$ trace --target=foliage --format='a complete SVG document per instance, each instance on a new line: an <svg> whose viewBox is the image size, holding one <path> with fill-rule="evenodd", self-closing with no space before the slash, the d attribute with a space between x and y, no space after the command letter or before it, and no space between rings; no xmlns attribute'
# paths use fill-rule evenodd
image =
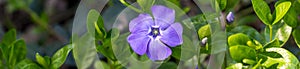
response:
<svg viewBox="0 0 300 69"><path fill-rule="evenodd" d="M1 63L3 63L3 66L0 66L0 68L4 69L8 68L9 69L15 69L13 68L20 69L57 69L63 64L67 57L69 53L72 49L72 45L68 45L62 48L55 53L52 58L51 58L47 56L44 57L40 55L37 52L36 57L36 62L28 59L26 57L26 45L24 40L22 39L17 39L16 37L17 33L15 29L12 29L4 35L4 37L1 42L0 45L1 45L0 47L1 53L0 51L1 57Z"/></svg>
<svg viewBox="0 0 300 69"><path fill-rule="evenodd" d="M0 69L59 69L64 63L71 51L79 69L93 68L100 69L121 69L127 66L131 66L135 68L134 64L139 64L143 65L135 67L141 67L150 68L152 64L162 65L155 68L164 69L169 68L173 69L180 68L210 68L210 65L218 63L213 63L214 56L215 57L223 58L214 61L224 60L220 68L233 69L267 69L279 68L286 69L296 69L300 68L300 64L297 55L295 55L284 47L285 46L289 47L290 45L286 43L293 38L299 49L300 47L300 39L299 8L300 0L284 0L274 1L276 2L274 6L270 6L269 1L263 0L251 0L252 7L254 15L250 15L241 18L232 24L226 23L225 14L233 10L240 0L212 0L213 7L217 13L203 13L193 16L185 18L185 14L189 12L192 8L181 5L180 0L136 0L137 6L133 6L124 0L120 0L121 3L137 13L147 13L151 14L150 9L153 5L160 4L164 4L176 11L176 17L175 21L180 22L186 30L182 31L187 34L194 34L190 32L194 32L198 36L182 35L183 43L175 47L171 47L172 55L165 60L161 61L150 61L148 57L144 55L138 55L131 50L128 43L121 43L122 40L117 39L127 39L129 32L115 28L107 29L104 24L106 24L101 15L102 13L95 9L90 9L86 17L86 33L73 35L72 42L56 51L52 57L42 55L36 52L35 60L31 60L26 57L27 52L26 49L26 44L24 40L17 38L17 31L14 29L10 30L1 38L0 47ZM19 9L25 10L30 13L31 17L41 26L47 29L47 20L41 18L27 8L26 7L30 2L30 0L19 1L13 0L9 0L9 6L7 7L8 11L13 11ZM255 19L260 20L264 26L262 31L244 24L244 22L251 21L255 22ZM98 55L102 55L101 60L97 59ZM123 59L127 59L132 61L123 61ZM274 11L269 7L275 7ZM114 42L121 42L118 44L114 44ZM117 58L122 56L122 60ZM205 60L209 57L210 61ZM203 12L207 10L200 10Z"/></svg>

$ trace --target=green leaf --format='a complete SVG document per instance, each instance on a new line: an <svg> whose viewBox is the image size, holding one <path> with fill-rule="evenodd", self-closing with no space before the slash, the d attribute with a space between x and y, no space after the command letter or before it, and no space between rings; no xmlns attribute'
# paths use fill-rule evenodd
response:
<svg viewBox="0 0 300 69"><path fill-rule="evenodd" d="M258 69L259 66L261 66L262 59L260 59L255 66L254 65L252 69Z"/></svg>
<svg viewBox="0 0 300 69"><path fill-rule="evenodd" d="M234 64L228 67L225 68L227 69L242 69L243 68L243 64L241 63L237 63L235 64Z"/></svg>
<svg viewBox="0 0 300 69"><path fill-rule="evenodd" d="M172 52L171 56L175 58L176 59L180 60L181 54L181 46L177 46L172 48L171 47Z"/></svg>
<svg viewBox="0 0 300 69"><path fill-rule="evenodd" d="M176 6L181 7L182 7L180 3L180 0L167 0L170 1L172 4L173 2Z"/></svg>
<svg viewBox="0 0 300 69"><path fill-rule="evenodd" d="M267 48L266 51L269 52L275 52L280 54L280 56L281 54L283 58L275 58L267 57L267 60L261 65L268 67L272 66L274 64L279 63L277 67L277 68L290 69L296 69L297 65L299 62L297 58L298 57L296 57L291 53L289 51L282 48Z"/></svg>
<svg viewBox="0 0 300 69"><path fill-rule="evenodd" d="M297 14L293 7L290 8L290 9L286 14L283 19L286 24L294 28L297 26L298 26L297 20L298 22L297 15Z"/></svg>
<svg viewBox="0 0 300 69"><path fill-rule="evenodd" d="M37 53L36 54L36 58L37 62L45 68L47 68L49 64L47 62L44 58Z"/></svg>
<svg viewBox="0 0 300 69"><path fill-rule="evenodd" d="M265 38L255 29L251 27L243 25L244 26L238 26L234 28L231 30L230 31L229 33L228 31L229 35L238 33L242 33L247 35L252 39L254 39L258 41L263 44L265 43Z"/></svg>
<svg viewBox="0 0 300 69"><path fill-rule="evenodd" d="M250 41L249 37L246 35L242 33L236 33L238 34L234 34L228 37L228 44L231 48L231 46L240 45L247 45L247 42Z"/></svg>
<svg viewBox="0 0 300 69"><path fill-rule="evenodd" d="M95 24L94 22L95 26L96 36L95 34L97 40L98 38L100 40L105 38L107 34L106 31L105 27L104 26L104 22L101 15L99 15L98 20Z"/></svg>
<svg viewBox="0 0 300 69"><path fill-rule="evenodd" d="M276 35L275 33L275 38L279 38L277 39L283 42L281 45L282 46L287 42L292 32L292 27L291 27L286 24L283 25L283 26L278 29Z"/></svg>
<svg viewBox="0 0 300 69"><path fill-rule="evenodd" d="M194 44L193 46L193 41L188 37L185 35L183 35L183 44L179 46L174 47L170 48L172 49L172 55L171 56L179 60L184 60L182 61L188 60L194 56L196 53L197 55L196 51L197 53L197 48Z"/></svg>
<svg viewBox="0 0 300 69"><path fill-rule="evenodd" d="M24 40L17 40L13 42L12 46L10 46L9 55L8 54L9 57L8 62L10 67L14 67L15 64L18 64L16 63L26 58L26 45Z"/></svg>
<svg viewBox="0 0 300 69"><path fill-rule="evenodd" d="M13 43L16 39L16 34L17 34L15 29L12 29L10 30L4 34L4 35L2 39L2 43L3 43L8 46Z"/></svg>
<svg viewBox="0 0 300 69"><path fill-rule="evenodd" d="M98 20L98 16L99 18L100 14L97 10L93 9L91 9L88 14L87 17L87 27L89 34L90 34L94 35L95 33L95 26L99 26L96 24L98 24L97 22ZM101 24L100 23L100 25L101 25ZM96 29L96 31L97 31L97 30Z"/></svg>
<svg viewBox="0 0 300 69"><path fill-rule="evenodd" d="M168 62L164 63L159 67L157 68L160 69L177 69L177 64L173 62Z"/></svg>
<svg viewBox="0 0 300 69"><path fill-rule="evenodd" d="M281 43L278 39L274 39L276 40L273 40L265 45L264 44L264 48L279 47L281 47L282 41Z"/></svg>
<svg viewBox="0 0 300 69"><path fill-rule="evenodd" d="M207 37L211 35L210 29L210 25L208 24L206 25L201 27L198 31L198 35L200 39L204 39L202 38Z"/></svg>
<svg viewBox="0 0 300 69"><path fill-rule="evenodd" d="M119 38L120 32L118 29L114 28L113 28L108 32L107 37L108 38L104 40L102 45L100 45L96 46L97 51L101 53L103 55L111 60L116 60L112 47L112 41L115 41Z"/></svg>
<svg viewBox="0 0 300 69"><path fill-rule="evenodd" d="M74 45L70 44L66 46L65 46L57 51L53 56L51 59L52 60L51 63L51 68L55 68L56 69L60 67L61 67L61 66L65 61L66 60L69 53L73 48L73 46Z"/></svg>
<svg viewBox="0 0 300 69"><path fill-rule="evenodd" d="M235 45L237 46L232 46L229 48L230 54L232 58L233 59L238 62L242 62L243 59L247 59L256 60L256 55L255 57L256 53L255 49L251 48L247 46L241 45Z"/></svg>
<svg viewBox="0 0 300 69"><path fill-rule="evenodd" d="M96 61L94 65L94 68L97 69L110 69L109 65L106 63L102 61Z"/></svg>
<svg viewBox="0 0 300 69"><path fill-rule="evenodd" d="M235 6L236 8L236 5L241 1L239 0L227 0L226 8L225 9L227 12L232 11Z"/></svg>
<svg viewBox="0 0 300 69"><path fill-rule="evenodd" d="M194 29L198 29L202 27L203 26L207 25L208 23L205 21L207 20L203 14L199 14L199 15L194 16L183 20L182 23L183 21L183 25L187 26L189 29L196 28Z"/></svg>
<svg viewBox="0 0 300 69"><path fill-rule="evenodd" d="M285 23L282 22L278 23L274 25L273 26L273 30L272 35L273 33L272 38L273 36L272 41L275 39L278 39L280 42L280 46L278 47L282 47L288 40L292 32L292 27L289 26ZM269 37L270 31L268 27L265 28L265 34L264 32L265 38L266 39L271 39Z"/></svg>
<svg viewBox="0 0 300 69"><path fill-rule="evenodd" d="M16 65L15 69L42 69L39 65L28 59L25 59L21 61Z"/></svg>
<svg viewBox="0 0 300 69"><path fill-rule="evenodd" d="M155 2L155 0L137 0L137 2L144 12L148 12L149 14L150 10L150 9Z"/></svg>
<svg viewBox="0 0 300 69"><path fill-rule="evenodd" d="M94 35L86 33L80 36L80 37L76 35L71 36L73 37L72 43L73 49L72 53L75 60L76 64L78 68L79 69L85 69L91 66L94 61L96 60L98 59L96 59L98 55L97 56L97 52L95 46L95 40ZM65 52L65 50L61 50L64 52ZM54 55L53 58L51 59L54 59ZM57 62L59 62L58 60Z"/></svg>
<svg viewBox="0 0 300 69"><path fill-rule="evenodd" d="M273 25L282 19L288 11L291 6L291 2L287 1L286 2L282 2L276 6L275 10L276 14L276 17L272 24Z"/></svg>
<svg viewBox="0 0 300 69"><path fill-rule="evenodd" d="M218 3L221 10L227 9L226 8L227 0L217 0Z"/></svg>
<svg viewBox="0 0 300 69"><path fill-rule="evenodd" d="M263 0L251 0L252 2L253 8L256 14L263 23L267 25L271 25L272 15L269 7L267 3Z"/></svg>
<svg viewBox="0 0 300 69"><path fill-rule="evenodd" d="M296 28L295 30L294 28L293 35L294 39L299 48L300 48L300 35L299 37L300 32L300 28Z"/></svg>
<svg viewBox="0 0 300 69"><path fill-rule="evenodd" d="M235 20L237 20L235 24L238 26L242 25L246 25L251 23L255 23L257 20L256 16L257 17L256 15L248 15L246 16L236 17L237 19Z"/></svg>
<svg viewBox="0 0 300 69"><path fill-rule="evenodd" d="M252 65L256 63L256 61L255 60L247 59L243 59L242 62L245 63Z"/></svg>

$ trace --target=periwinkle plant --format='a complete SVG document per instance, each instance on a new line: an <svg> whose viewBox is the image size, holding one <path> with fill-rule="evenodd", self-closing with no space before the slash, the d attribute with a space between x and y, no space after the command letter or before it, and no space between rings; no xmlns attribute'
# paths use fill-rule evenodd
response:
<svg viewBox="0 0 300 69"><path fill-rule="evenodd" d="M147 54L147 55L150 59L154 61L159 60L163 60L169 57L172 53L171 49L168 47L174 47L179 45L183 43L182 36L183 29L180 23L174 23L175 19L175 12L174 10L161 5L155 5L151 7L151 12L152 10L153 17L152 18L149 14L143 13L142 13L137 17L130 21L129 27L129 31L132 33L128 36L127 40L131 47L134 52L140 55L142 55Z"/></svg>

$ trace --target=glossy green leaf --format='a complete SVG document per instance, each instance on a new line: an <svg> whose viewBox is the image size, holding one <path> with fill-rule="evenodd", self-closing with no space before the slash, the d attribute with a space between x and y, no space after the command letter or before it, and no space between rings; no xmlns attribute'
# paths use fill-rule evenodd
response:
<svg viewBox="0 0 300 69"><path fill-rule="evenodd" d="M234 34L228 37L228 44L231 48L231 46L240 45L247 45L247 42L250 41L250 38L246 35L242 33L236 33L238 34Z"/></svg>
<svg viewBox="0 0 300 69"><path fill-rule="evenodd" d="M276 38L279 38L277 39L283 42L281 45L282 46L287 42L292 32L292 27L291 27L286 24L283 25L283 26L278 29L276 34L275 35Z"/></svg>
<svg viewBox="0 0 300 69"><path fill-rule="evenodd" d="M210 25L208 24L206 25L201 27L198 31L198 35L200 39L204 39L202 38L207 37L211 35L210 29Z"/></svg>
<svg viewBox="0 0 300 69"><path fill-rule="evenodd" d="M297 26L298 26L298 25L297 21L298 23L297 14L293 7L290 8L290 9L286 14L283 19L286 24L294 28Z"/></svg>
<svg viewBox="0 0 300 69"><path fill-rule="evenodd" d="M57 68L61 67L61 66L65 61L66 60L69 53L73 48L73 46L74 45L70 44L66 46L65 46L57 51L53 56L51 59L52 60L51 63L51 68Z"/></svg>
<svg viewBox="0 0 300 69"><path fill-rule="evenodd" d="M274 39L276 40L273 40L265 45L264 44L264 48L279 47L281 47L282 41L281 43L278 39Z"/></svg>
<svg viewBox="0 0 300 69"><path fill-rule="evenodd" d="M241 63L237 63L235 64L234 64L228 67L225 68L227 69L242 69L243 68L243 64Z"/></svg>
<svg viewBox="0 0 300 69"><path fill-rule="evenodd" d="M32 61L28 59L25 59L21 61L16 65L15 69L42 69L39 65Z"/></svg>
<svg viewBox="0 0 300 69"><path fill-rule="evenodd" d="M15 29L11 29L13 30L8 30L10 31L6 32L2 39L2 43L3 43L8 46L13 43L16 39L16 34L17 34Z"/></svg>
<svg viewBox="0 0 300 69"><path fill-rule="evenodd" d="M274 25L273 24L272 40L277 39L280 41L280 46L278 47L282 47L288 40L292 32L292 27L291 27L286 24L282 22L278 23ZM268 27L265 28L264 36L265 34L265 38L267 41L267 43L270 38L269 33L270 35L270 31Z"/></svg>
<svg viewBox="0 0 300 69"><path fill-rule="evenodd" d="M295 30L294 28L293 35L294 39L299 48L300 48L300 35L299 37L300 32L300 28L296 28Z"/></svg>
<svg viewBox="0 0 300 69"><path fill-rule="evenodd" d="M287 1L286 2L282 2L276 6L275 10L276 14L276 17L272 24L273 25L282 19L288 11L291 6L291 2Z"/></svg>
<svg viewBox="0 0 300 69"><path fill-rule="evenodd" d="M44 58L37 53L36 54L36 58L37 62L45 68L48 67L49 64L47 62Z"/></svg>
<svg viewBox="0 0 300 69"><path fill-rule="evenodd" d="M272 15L269 7L267 3L263 0L251 0L252 2L253 8L256 14L263 23L267 25L273 25L271 24L272 20Z"/></svg>
<svg viewBox="0 0 300 69"><path fill-rule="evenodd" d="M263 44L264 44L266 39L255 29L251 27L247 26L238 26L234 28L228 32L229 34L229 35L238 33L242 33L247 35L252 39L254 39L258 41Z"/></svg>
<svg viewBox="0 0 300 69"><path fill-rule="evenodd" d="M227 1L228 0L217 0L218 3L221 10L222 10L226 9Z"/></svg>
<svg viewBox="0 0 300 69"><path fill-rule="evenodd" d="M267 48L266 51L269 52L275 52L280 54L280 56L281 54L283 58L275 58L267 57L267 60L261 65L268 67L272 66L274 64L279 63L277 67L277 68L290 69L296 69L297 65L299 62L297 58L298 57L296 57L291 53L289 51L282 48Z"/></svg>
<svg viewBox="0 0 300 69"><path fill-rule="evenodd" d="M242 62L243 59L247 59L256 60L256 55L255 57L256 53L255 49L251 48L247 46L241 45L237 45L235 46L231 46L229 49L230 55L232 58L233 59L238 62Z"/></svg>

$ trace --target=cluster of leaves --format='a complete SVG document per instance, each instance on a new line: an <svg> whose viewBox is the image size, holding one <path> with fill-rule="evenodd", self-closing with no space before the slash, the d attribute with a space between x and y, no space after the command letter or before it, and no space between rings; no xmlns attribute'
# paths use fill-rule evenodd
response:
<svg viewBox="0 0 300 69"><path fill-rule="evenodd" d="M226 25L226 32L228 40L227 39L228 49L228 53L226 61L229 62L225 62L228 69L232 69L253 68L253 69L260 68L286 68L290 69L299 68L299 60L291 53L287 50L280 47L284 46L290 37L291 33L293 35L296 43L300 48L299 40L299 36L295 35L300 34L298 21L297 17L300 13L295 13L300 10L296 8L299 4L298 0L277 1L275 5L275 10L273 14L272 14L268 5L264 0L252 0L252 5L255 12L259 19L266 25L265 30L260 33L255 29L251 27L244 25L233 26L231 25ZM214 16L219 16L216 14L208 14L213 16L210 17L200 14L200 15L195 16L188 19L185 21L191 20L191 22L195 27L195 29L198 29L198 35L200 40L208 38L206 41L203 41L200 52L202 54L212 54L211 49L212 43L211 39L212 35L211 24L209 24L207 20L211 20ZM216 7L215 5L216 10L225 13L227 13L231 11L239 1L231 0L216 0ZM185 47L176 47L171 49L173 52L171 56L177 59L180 60L181 51L184 50L187 52L194 50L190 45L190 48L185 49ZM156 0L137 0L137 3L141 6L142 10L139 12L147 11L147 8L151 7ZM190 42L189 38L184 38L184 41ZM178 1L174 0L170 1L176 4ZM197 56L203 58L208 56ZM204 62L199 59L200 63ZM188 44L183 43L184 46Z"/></svg>
<svg viewBox="0 0 300 69"><path fill-rule="evenodd" d="M231 27L227 27L228 42L230 58L234 61L228 64L232 66L226 67L229 69L235 69L250 68L254 69L259 68L275 68L294 69L299 68L299 60L291 53L287 50L283 48L280 48L287 42L290 37L292 33L296 42L298 45L300 49L299 42L299 36L296 36L298 32L299 22L297 18L298 14L300 13L296 13L296 7L297 7L299 3L295 0L287 1L277 1L275 5L275 10L273 14L272 14L268 5L264 0L251 0L253 8L256 14L261 21L267 26L263 32L262 33L262 34L255 30L254 28L247 26L242 25L242 26ZM219 1L219 5L222 10L224 10L224 6L226 6L226 0L221 0L223 1ZM202 28L207 28L207 26L204 26L199 29L199 33L200 31L202 32L206 30ZM202 33L203 34L199 34L199 37L204 34ZM229 61L231 60L226 60Z"/></svg>
<svg viewBox="0 0 300 69"><path fill-rule="evenodd" d="M37 52L36 57L36 61L31 60L26 58L26 45L24 40L22 39L17 39L16 35L17 35L16 31L17 30L13 29L9 31L4 35L2 40L0 44L0 64L0 68L3 69L41 69L57 69L63 64L67 57L69 52L72 50L72 45L68 45L58 50L53 56L53 57L46 56L44 57L40 55Z"/></svg>

